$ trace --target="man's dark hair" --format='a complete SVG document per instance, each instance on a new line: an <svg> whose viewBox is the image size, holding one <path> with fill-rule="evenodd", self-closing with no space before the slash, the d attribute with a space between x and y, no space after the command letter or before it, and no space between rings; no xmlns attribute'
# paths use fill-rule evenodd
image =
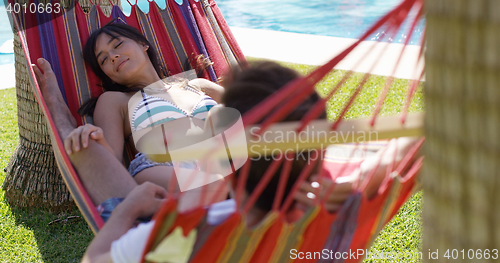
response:
<svg viewBox="0 0 500 263"><path fill-rule="evenodd" d="M249 68L241 71L235 71L226 78L225 91L222 100L225 106L237 109L243 115L251 109L257 106L262 101L296 78L300 77L299 73L291 69L282 66L274 62L265 61L261 62L252 63ZM256 207L264 211L270 211L274 200L281 172L282 167L280 167L275 174L256 202ZM272 162L268 156L268 160L262 158L252 161L246 188L247 193L251 194ZM283 121L299 121L307 112L320 98L315 92L301 104L292 111ZM292 163L292 167L286 187L284 196L286 197L303 169L309 160L296 157ZM325 119L325 113L320 117ZM308 151L305 151L305 156L308 156ZM238 171L234 176L238 177Z"/></svg>

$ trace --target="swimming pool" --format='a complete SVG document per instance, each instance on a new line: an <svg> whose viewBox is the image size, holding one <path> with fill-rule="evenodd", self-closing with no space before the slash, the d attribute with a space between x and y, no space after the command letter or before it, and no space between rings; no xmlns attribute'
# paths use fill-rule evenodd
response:
<svg viewBox="0 0 500 263"><path fill-rule="evenodd" d="M285 1L277 0L215 0L229 25L246 28L262 29L309 34L348 38L359 38L373 24L381 17L401 3L401 0L289 0ZM409 44L414 45L419 45L423 30L423 21L413 31ZM409 26L407 22L391 42L404 43ZM385 32L381 30L370 37L369 40L378 40ZM409 15L416 16L415 12Z"/></svg>
<svg viewBox="0 0 500 263"><path fill-rule="evenodd" d="M329 36L348 38L358 38L378 19L401 2L401 0L289 0L285 1L279 0L215 0L229 25L246 28L261 29ZM2 4L0 8L0 45L13 37L5 8ZM423 30L423 21L415 30L409 43L413 45L419 45ZM409 25L403 25L403 28L392 42L399 43L404 43ZM14 54L0 54L0 65L14 63ZM137 5L146 12L149 8L147 0L139 0ZM384 35L384 31L380 30L368 39L375 40ZM130 7L127 2L123 0L123 8L125 13L130 13ZM166 3L161 0L155 0L163 9Z"/></svg>
<svg viewBox="0 0 500 263"><path fill-rule="evenodd" d="M215 0L219 8L230 26L309 34L348 38L358 38L373 24L381 17L401 3L401 0L289 0L285 1L279 0ZM423 30L423 21L415 28L410 40L409 45L419 45ZM391 42L404 43L409 26L407 22ZM368 39L377 40L385 34L383 28ZM139 7L144 11L150 10L147 1L139 1ZM130 13L129 5L124 3L124 12ZM163 1L157 1L162 3L158 5L163 8L165 5ZM410 16L416 16L413 12Z"/></svg>
<svg viewBox="0 0 500 263"><path fill-rule="evenodd" d="M5 6L1 4L0 9L0 46L7 41L12 39L13 37L13 33L11 29L10 23L6 13ZM0 65L10 64L14 63L14 55L12 54L0 54Z"/></svg>

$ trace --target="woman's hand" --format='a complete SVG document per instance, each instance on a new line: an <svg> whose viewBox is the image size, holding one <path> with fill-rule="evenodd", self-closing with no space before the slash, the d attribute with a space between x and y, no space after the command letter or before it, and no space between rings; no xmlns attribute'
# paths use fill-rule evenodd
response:
<svg viewBox="0 0 500 263"><path fill-rule="evenodd" d="M78 152L82 149L88 147L89 142L89 138L95 141L100 144L113 153L111 148L106 141L104 137L103 130L99 127L89 124L85 124L87 125L80 126L75 129L65 138L64 142L64 146L66 151L68 155L72 154L74 152Z"/></svg>
<svg viewBox="0 0 500 263"><path fill-rule="evenodd" d="M306 210L305 209L315 204L318 198L322 200L329 189L333 186L333 189L328 196L324 207L330 212L334 212L338 210L353 191L353 183L356 178L348 177L344 177L338 178L335 182L331 179L315 175L311 177L311 181L303 182L300 186L299 191L295 195L295 199L299 208Z"/></svg>

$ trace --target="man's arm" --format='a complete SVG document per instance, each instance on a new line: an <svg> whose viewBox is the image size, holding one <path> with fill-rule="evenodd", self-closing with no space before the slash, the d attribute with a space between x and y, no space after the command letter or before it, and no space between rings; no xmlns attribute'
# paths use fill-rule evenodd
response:
<svg viewBox="0 0 500 263"><path fill-rule="evenodd" d="M315 196L309 193L316 193L316 188L321 186L320 197L322 199L326 191L332 184L336 184L333 190L330 194L325 204L325 208L331 212L337 211L353 191L353 186L355 181L364 179L373 173L373 174L365 189L366 195L369 199L374 197L379 189L381 184L385 177L389 166L395 170L405 156L415 144L419 142L418 138L403 137L391 140L385 148L378 151L376 155L366 158L356 170L349 176L337 178L335 183L331 179L325 178L312 177L312 182L305 182L300 186L300 190L296 193L295 198L298 202L300 207L306 207L313 204Z"/></svg>
<svg viewBox="0 0 500 263"><path fill-rule="evenodd" d="M130 229L138 218L147 217L153 215L160 206L167 192L164 188L149 182L146 182L133 189L123 202L118 205L112 213L109 219L93 240L87 249L81 262L112 262L110 251L112 242L119 239L123 235Z"/></svg>
<svg viewBox="0 0 500 263"><path fill-rule="evenodd" d="M362 162L359 168L353 172L353 176L358 177L362 180L366 178L373 173L373 174L369 181L365 190L366 196L370 199L376 195L382 183L386 176L388 167L390 167L395 171L403 159L408 153L412 147L420 141L420 139L416 137L401 137L396 139L391 140L385 149L381 149L377 154L368 158ZM413 158L413 162L418 158Z"/></svg>

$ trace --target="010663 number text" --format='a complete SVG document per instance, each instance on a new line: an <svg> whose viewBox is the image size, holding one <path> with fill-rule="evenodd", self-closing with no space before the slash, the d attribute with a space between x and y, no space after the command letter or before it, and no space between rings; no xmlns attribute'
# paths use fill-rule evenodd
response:
<svg viewBox="0 0 500 263"><path fill-rule="evenodd" d="M470 249L466 250L464 249L460 250L456 249L447 249L445 253L444 252L444 257L448 259L498 259L499 257L499 253L498 249Z"/></svg>
<svg viewBox="0 0 500 263"><path fill-rule="evenodd" d="M60 3L53 3L55 4L49 3L45 4L41 3L26 3L22 4L18 3L9 3L6 7L6 11L9 13L17 13L15 14L24 13L50 13L59 13L63 10Z"/></svg>

